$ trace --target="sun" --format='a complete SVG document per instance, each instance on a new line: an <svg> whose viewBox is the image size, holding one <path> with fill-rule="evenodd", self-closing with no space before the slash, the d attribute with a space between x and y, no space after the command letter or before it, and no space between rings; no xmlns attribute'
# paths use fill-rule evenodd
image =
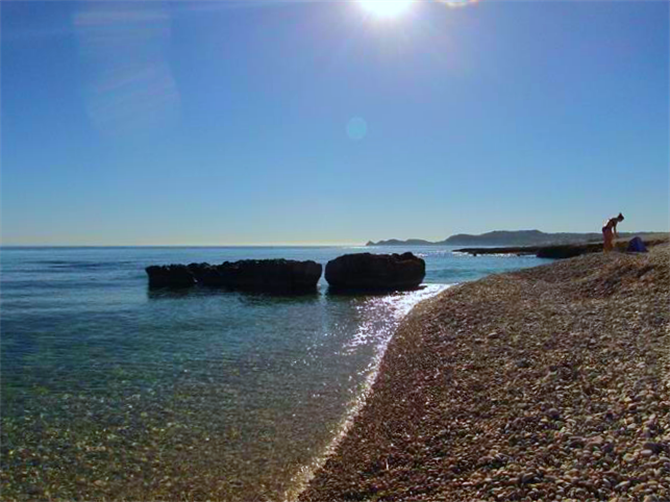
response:
<svg viewBox="0 0 670 502"><path fill-rule="evenodd" d="M400 15L407 10L414 1L415 0L357 0L365 10L374 15L379 17L388 18L395 17Z"/></svg>

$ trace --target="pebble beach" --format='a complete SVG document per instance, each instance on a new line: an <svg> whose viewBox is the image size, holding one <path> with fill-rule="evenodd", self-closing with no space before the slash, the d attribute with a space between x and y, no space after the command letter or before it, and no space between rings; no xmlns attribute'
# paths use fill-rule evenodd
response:
<svg viewBox="0 0 670 502"><path fill-rule="evenodd" d="M416 307L406 318L388 347L368 401L336 448L299 497L300 502L359 500L373 501L636 500L647 502L670 500L670 247L661 244L645 254L610 253L589 255L517 272L496 275L452 288Z"/></svg>

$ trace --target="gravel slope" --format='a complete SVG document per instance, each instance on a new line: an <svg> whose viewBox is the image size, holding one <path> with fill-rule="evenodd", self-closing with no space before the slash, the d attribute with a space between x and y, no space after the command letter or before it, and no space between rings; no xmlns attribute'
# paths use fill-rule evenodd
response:
<svg viewBox="0 0 670 502"><path fill-rule="evenodd" d="M501 500L670 500L670 381L667 377L670 334L670 247L661 245L644 255L608 254L590 255L510 274L498 275L456 287L413 309L388 348L370 399L335 452L298 499L303 502L351 500L442 501Z"/></svg>

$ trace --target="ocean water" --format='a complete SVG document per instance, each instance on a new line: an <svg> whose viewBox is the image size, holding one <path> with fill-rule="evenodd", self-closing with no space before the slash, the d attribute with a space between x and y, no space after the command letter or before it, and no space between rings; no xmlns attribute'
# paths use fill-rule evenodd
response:
<svg viewBox="0 0 670 502"><path fill-rule="evenodd" d="M491 256L472 257L453 253L449 247L367 248L334 247L156 248L3 248L0 253L0 303L2 427L2 470L0 474L5 499L35 500L41 498L83 499L275 501L291 499L342 431L354 411L362 404L385 348L399 322L415 304L455 284L487 275L544 263L533 257ZM322 263L349 252L401 252L409 249L427 261L425 287L413 292L378 295L332 295L322 277L317 293L295 297L221 291L149 291L144 267L153 264L208 262L254 258L311 259Z"/></svg>

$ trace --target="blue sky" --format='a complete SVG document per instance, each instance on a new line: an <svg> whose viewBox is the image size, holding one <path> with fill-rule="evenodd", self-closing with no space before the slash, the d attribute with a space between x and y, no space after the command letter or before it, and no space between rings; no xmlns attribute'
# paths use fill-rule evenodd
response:
<svg viewBox="0 0 670 502"><path fill-rule="evenodd" d="M453 233L536 228L547 231L598 231L604 218L622 211L627 217L620 230L669 230L668 74L669 4L665 2L590 1L534 2L485 0L456 9L434 0L418 0L402 15L384 20L365 11L357 1L228 1L198 3L44 2L2 2L2 58L2 244L72 244L105 245L183 244L358 243L386 238L441 239Z"/></svg>

